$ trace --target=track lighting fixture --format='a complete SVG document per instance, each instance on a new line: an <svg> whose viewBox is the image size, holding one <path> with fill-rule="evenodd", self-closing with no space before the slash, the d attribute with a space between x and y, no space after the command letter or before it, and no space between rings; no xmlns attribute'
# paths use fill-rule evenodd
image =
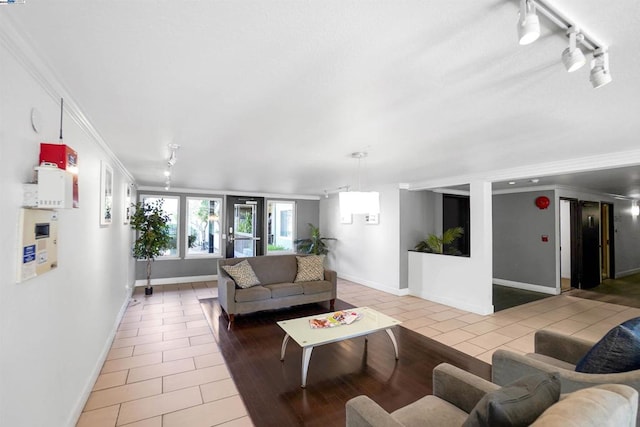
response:
<svg viewBox="0 0 640 427"><path fill-rule="evenodd" d="M520 0L520 10L518 24L518 30L519 44L526 45L532 43L540 37L540 27L539 18L536 13L534 4L528 0Z"/></svg>
<svg viewBox="0 0 640 427"><path fill-rule="evenodd" d="M577 40L584 38L577 30L572 27L568 30L569 40L569 47L564 50L561 56L562 61L564 65L568 72L572 72L577 70L583 66L586 61L584 55L582 51L576 44Z"/></svg>
<svg viewBox="0 0 640 427"><path fill-rule="evenodd" d="M594 89L603 86L611 82L612 78L609 71L608 57L606 51L607 47L585 31L583 27L576 24L573 20L569 19L563 14L546 3L546 0L520 0L520 7L518 25L519 44L530 44L540 36L540 27L537 13L539 12L559 27L566 30L569 38L569 46L562 52L561 59L568 72L576 71L586 63L584 53L579 44L593 53L594 59L591 64L590 80Z"/></svg>
<svg viewBox="0 0 640 427"><path fill-rule="evenodd" d="M177 159L176 151L181 147L177 144L167 144L170 151L169 157L167 161L167 166L163 173L166 178L165 185L165 190L169 191L171 182L172 167L176 164Z"/></svg>
<svg viewBox="0 0 640 427"><path fill-rule="evenodd" d="M590 81L594 89L599 88L611 82L612 78L609 69L608 52L600 50L594 52L594 57L591 63Z"/></svg>

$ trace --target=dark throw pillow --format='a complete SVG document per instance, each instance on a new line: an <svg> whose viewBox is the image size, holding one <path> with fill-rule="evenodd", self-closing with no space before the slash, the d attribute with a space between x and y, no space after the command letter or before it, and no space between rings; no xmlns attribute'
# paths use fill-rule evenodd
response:
<svg viewBox="0 0 640 427"><path fill-rule="evenodd" d="M560 394L560 382L557 374L538 373L526 376L499 389L486 394L476 405L469 415L462 427L509 427L528 426L532 423L548 408L559 400Z"/></svg>
<svg viewBox="0 0 640 427"><path fill-rule="evenodd" d="M640 369L640 317L627 321L613 328L598 342L587 352L577 364L575 370L578 372L598 374L626 372L634 370Z"/></svg>

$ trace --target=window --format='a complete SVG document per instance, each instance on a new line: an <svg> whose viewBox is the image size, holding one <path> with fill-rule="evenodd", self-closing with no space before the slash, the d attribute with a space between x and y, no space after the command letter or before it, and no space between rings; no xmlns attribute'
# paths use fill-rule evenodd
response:
<svg viewBox="0 0 640 427"><path fill-rule="evenodd" d="M294 225L295 203L290 201L267 201L267 235L268 237L267 254L287 253L291 253L295 252L294 242L295 238L294 233Z"/></svg>
<svg viewBox="0 0 640 427"><path fill-rule="evenodd" d="M186 226L187 229L186 256L221 256L221 250L220 246L221 242L220 210L222 203L222 199L206 198L195 198L187 197Z"/></svg>
<svg viewBox="0 0 640 427"><path fill-rule="evenodd" d="M163 200L163 204L162 207L164 212L169 215L170 219L168 226L169 226L171 237L171 241L170 248L165 251L160 257L178 257L178 246L179 242L178 235L179 213L179 198L170 196L160 196L142 195L141 198L143 203L153 203L158 200Z"/></svg>

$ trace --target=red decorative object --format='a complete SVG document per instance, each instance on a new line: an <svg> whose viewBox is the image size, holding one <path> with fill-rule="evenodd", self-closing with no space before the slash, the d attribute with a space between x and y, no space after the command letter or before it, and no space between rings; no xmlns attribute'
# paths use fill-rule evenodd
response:
<svg viewBox="0 0 640 427"><path fill-rule="evenodd" d="M550 200L548 197L544 196L539 196L541 197L536 198L535 202L536 206L540 209L546 209L548 208L550 204Z"/></svg>

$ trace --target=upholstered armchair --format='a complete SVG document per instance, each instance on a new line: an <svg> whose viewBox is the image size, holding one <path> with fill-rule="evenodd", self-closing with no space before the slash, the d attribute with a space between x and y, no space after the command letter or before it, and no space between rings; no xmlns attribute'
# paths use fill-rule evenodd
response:
<svg viewBox="0 0 640 427"><path fill-rule="evenodd" d="M499 385L507 384L524 375L541 372L550 373L557 372L560 379L562 393L566 393L600 384L625 384L640 392L640 370L616 373L592 373L576 372L576 365L591 349L595 343L574 337L547 330L540 330L535 333L534 342L534 353L523 355L506 350L497 350L492 357L492 381Z"/></svg>
<svg viewBox="0 0 640 427"><path fill-rule="evenodd" d="M349 400L346 404L346 427L375 427L432 426L436 427L484 425L472 416L477 415L478 407L482 408L485 397L506 389L453 366L444 363L437 366L433 372L433 393L393 412L389 413L369 397L362 395ZM632 388L624 385L601 385L565 395L560 396L557 378L553 376L557 393L553 404L544 409L531 425L539 427L565 427L569 424L584 427L635 427L638 406L638 392ZM535 407L536 403L521 397L516 399L510 398L503 401L530 404ZM543 387L530 387L536 391Z"/></svg>

